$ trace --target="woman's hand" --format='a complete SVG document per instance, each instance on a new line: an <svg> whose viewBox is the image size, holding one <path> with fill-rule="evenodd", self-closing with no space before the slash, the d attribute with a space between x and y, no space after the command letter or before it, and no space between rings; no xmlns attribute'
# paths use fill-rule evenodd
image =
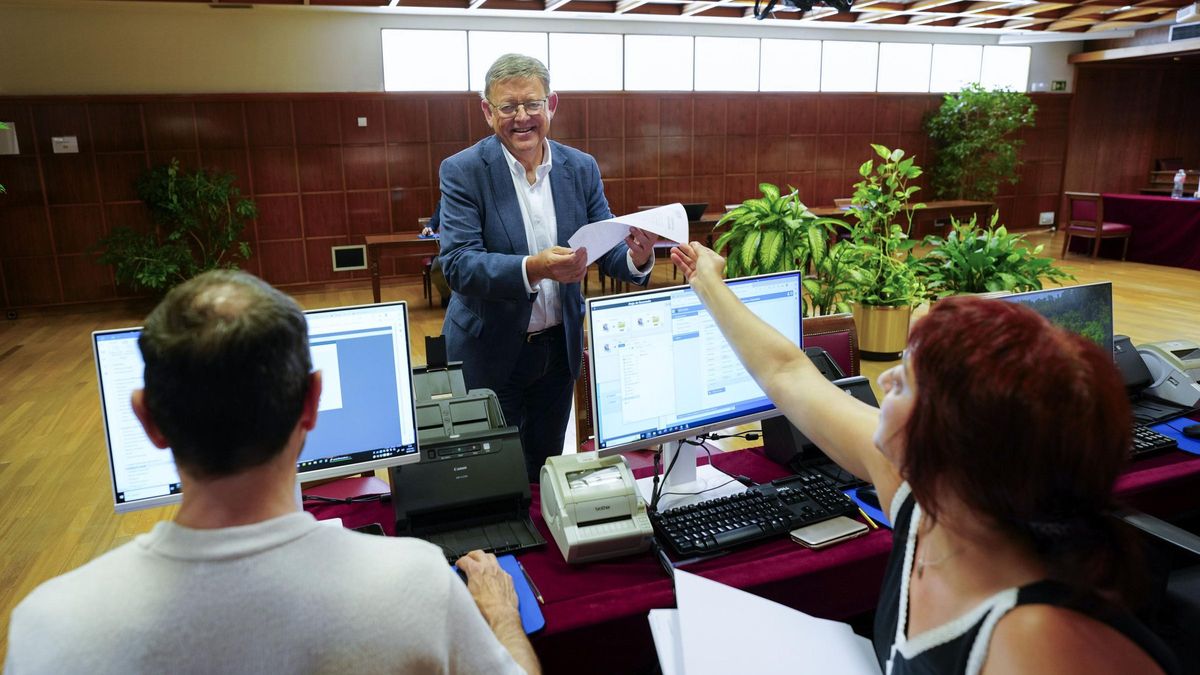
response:
<svg viewBox="0 0 1200 675"><path fill-rule="evenodd" d="M672 262L683 272L685 277L693 286L711 281L723 282L725 265L725 259L712 250L697 242L693 242L672 248L671 253Z"/></svg>

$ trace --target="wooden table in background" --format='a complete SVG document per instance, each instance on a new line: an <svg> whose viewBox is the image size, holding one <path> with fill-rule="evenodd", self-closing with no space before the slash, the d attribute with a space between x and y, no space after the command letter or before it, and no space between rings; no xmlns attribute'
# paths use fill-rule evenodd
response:
<svg viewBox="0 0 1200 675"><path fill-rule="evenodd" d="M977 216L977 225L987 227L995 207L993 202L961 200L927 201L924 208L914 211L910 238L919 240L930 234L942 234L947 231L951 216L961 222L969 221L972 215ZM836 206L823 206L810 209L813 214L819 217L831 217L845 219L849 217L848 212Z"/></svg>
<svg viewBox="0 0 1200 675"><path fill-rule="evenodd" d="M373 302L379 303L381 299L379 260L382 251L390 249L398 249L402 256L409 257L422 256L434 256L438 254L440 244L438 238L420 238L413 234L384 234L379 235L366 235L365 241L372 284Z"/></svg>
<svg viewBox="0 0 1200 675"><path fill-rule="evenodd" d="M951 216L962 222L968 221L974 214L977 218L977 224L984 227L989 222L995 207L993 202L960 200L928 201L924 207L914 212L910 237L918 240L929 234L940 234L946 232ZM689 234L690 239L702 242L711 247L714 240L714 227L725 212L711 212L705 214L700 220L691 222ZM810 212L819 217L832 217L846 220L849 216L847 211L835 206L810 207ZM717 234L726 229L723 227Z"/></svg>

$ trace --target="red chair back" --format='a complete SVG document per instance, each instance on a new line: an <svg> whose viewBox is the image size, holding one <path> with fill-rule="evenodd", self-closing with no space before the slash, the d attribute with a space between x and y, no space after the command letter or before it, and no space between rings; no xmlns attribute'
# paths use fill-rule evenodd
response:
<svg viewBox="0 0 1200 675"><path fill-rule="evenodd" d="M860 363L856 328L851 314L846 313L817 317L805 318L803 322L804 346L815 346L824 348L847 376L856 376L860 374Z"/></svg>

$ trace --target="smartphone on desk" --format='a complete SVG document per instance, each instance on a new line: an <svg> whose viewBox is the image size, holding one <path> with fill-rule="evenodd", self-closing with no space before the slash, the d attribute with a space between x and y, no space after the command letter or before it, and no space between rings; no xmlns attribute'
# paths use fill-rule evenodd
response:
<svg viewBox="0 0 1200 675"><path fill-rule="evenodd" d="M372 523L353 528L355 531L374 535L387 536L385 531L380 523Z"/></svg>
<svg viewBox="0 0 1200 675"><path fill-rule="evenodd" d="M861 536L868 532L868 525L844 516L834 518L816 523L791 531L790 535L792 540L810 549L822 549L837 543Z"/></svg>

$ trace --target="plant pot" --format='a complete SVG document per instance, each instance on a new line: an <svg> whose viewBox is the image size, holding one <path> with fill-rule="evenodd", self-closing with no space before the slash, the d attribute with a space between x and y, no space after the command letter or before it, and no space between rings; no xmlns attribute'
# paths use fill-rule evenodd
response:
<svg viewBox="0 0 1200 675"><path fill-rule="evenodd" d="M854 320L858 335L860 357L865 360L880 361L891 361L899 359L906 345L911 316L912 308L907 306L897 307L863 305L856 303L852 306Z"/></svg>

